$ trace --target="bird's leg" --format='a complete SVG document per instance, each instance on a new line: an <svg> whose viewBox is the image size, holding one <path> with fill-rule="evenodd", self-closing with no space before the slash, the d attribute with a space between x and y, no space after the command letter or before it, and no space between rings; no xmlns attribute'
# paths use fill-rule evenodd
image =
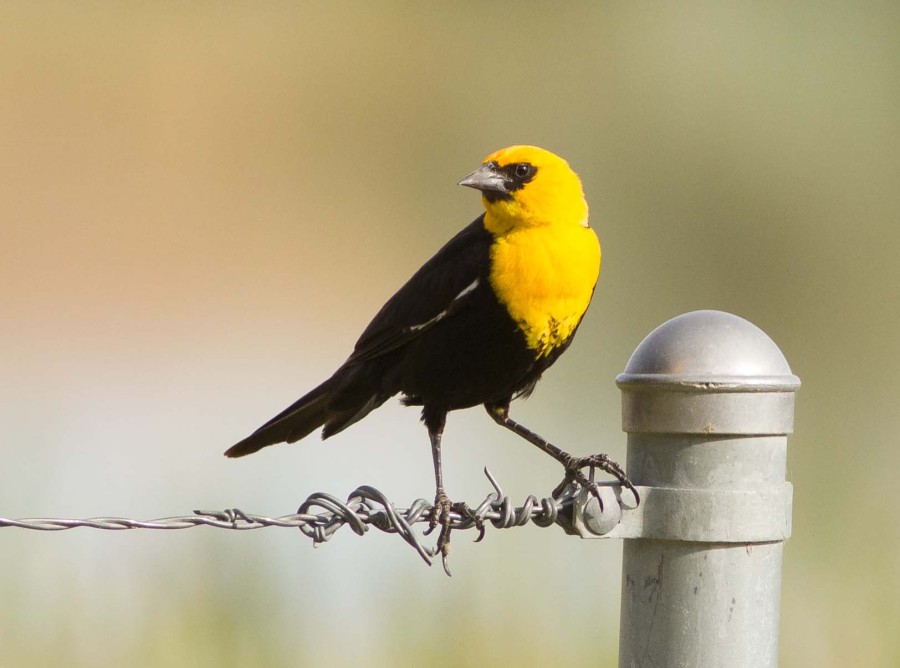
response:
<svg viewBox="0 0 900 668"><path fill-rule="evenodd" d="M423 420L428 429L431 446L434 469L436 491L433 510L426 533L430 533L437 525L441 527L436 546L436 552L441 554L445 571L449 572L446 559L449 554L451 512L454 507L444 489L442 472L441 449L441 440L446 418L446 411L436 410L430 410L426 407L423 411Z"/></svg>
<svg viewBox="0 0 900 668"><path fill-rule="evenodd" d="M442 473L441 450L441 439L442 433L439 431L429 433L431 445L435 477L435 495L434 510L430 521L431 529L439 523L441 523L444 530L449 534L449 528L446 526L449 522L449 515L452 505L444 490Z"/></svg>
<svg viewBox="0 0 900 668"><path fill-rule="evenodd" d="M486 404L485 408L494 421L531 443L561 463L565 470L565 479L551 492L554 497L558 496L569 482L575 481L591 491L600 504L601 510L603 506L596 484L580 470L587 467L601 469L618 479L620 483L631 491L638 503L640 502L639 494L619 464L610 459L606 454L599 454L582 457L576 457L562 450L509 417L509 403Z"/></svg>

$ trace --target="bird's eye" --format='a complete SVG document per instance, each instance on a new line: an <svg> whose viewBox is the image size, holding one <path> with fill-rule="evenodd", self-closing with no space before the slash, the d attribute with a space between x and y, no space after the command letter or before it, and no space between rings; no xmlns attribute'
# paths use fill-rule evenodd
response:
<svg viewBox="0 0 900 668"><path fill-rule="evenodd" d="M533 169L531 165L527 163L520 163L515 166L514 172L516 177L520 179L527 178L531 174Z"/></svg>

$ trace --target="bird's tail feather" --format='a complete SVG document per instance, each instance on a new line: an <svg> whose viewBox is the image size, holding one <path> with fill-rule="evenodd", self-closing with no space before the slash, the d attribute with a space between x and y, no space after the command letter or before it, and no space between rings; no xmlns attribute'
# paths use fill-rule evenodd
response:
<svg viewBox="0 0 900 668"><path fill-rule="evenodd" d="M234 458L251 454L267 446L283 442L292 443L301 439L324 425L322 437L327 438L355 423L384 402L391 394L381 394L368 383L359 383L351 370L343 367L330 378L260 427L249 436L227 450L224 455Z"/></svg>
<svg viewBox="0 0 900 668"><path fill-rule="evenodd" d="M260 427L249 436L228 449L224 454L228 457L241 457L256 452L266 446L284 442L292 443L308 435L328 421L329 415L328 405L334 390L333 377L317 387Z"/></svg>

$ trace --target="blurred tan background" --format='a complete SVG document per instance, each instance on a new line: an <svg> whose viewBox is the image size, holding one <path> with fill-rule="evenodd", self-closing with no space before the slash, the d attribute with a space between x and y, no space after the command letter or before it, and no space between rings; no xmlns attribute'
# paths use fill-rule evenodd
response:
<svg viewBox="0 0 900 668"><path fill-rule="evenodd" d="M900 529L898 523L900 162L900 4L809 1L728 7L715 3L449 4L441 8L409 3L2 3L0 11L0 516L155 517L230 507L271 515L289 514L314 490L344 496L359 484L373 484L402 506L433 493L429 449L417 412L391 403L325 445L316 439L228 462L221 452L333 371L382 302L436 249L481 211L477 194L453 185L492 150L513 143L536 143L559 153L582 175L605 262L595 301L573 347L514 416L574 452L604 451L624 460L615 377L645 334L673 315L703 307L733 311L763 328L780 345L802 383L788 473L795 486L794 536L786 547L780 656L784 666L896 665L900 660ZM0 664L7 666L488 665L613 664L616 656L621 544L568 538L559 529L528 528L455 538L450 580L393 536L344 532L318 550L294 531L63 532L0 531ZM450 496L477 502L490 490L480 470L487 464L516 501L551 490L561 473L553 462L472 410L451 415L444 443Z"/></svg>

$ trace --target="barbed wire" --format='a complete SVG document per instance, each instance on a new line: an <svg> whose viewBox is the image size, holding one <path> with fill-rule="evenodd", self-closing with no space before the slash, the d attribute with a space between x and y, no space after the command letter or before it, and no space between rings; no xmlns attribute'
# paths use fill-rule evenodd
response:
<svg viewBox="0 0 900 668"><path fill-rule="evenodd" d="M80 528L108 530L152 529L159 530L176 530L203 526L235 530L251 530L269 527L297 528L317 546L328 541L342 526L349 526L357 535L363 535L371 526L383 532L397 534L419 554L425 562L432 565L437 550L425 546L420 535L411 526L417 523L430 523L434 505L423 499L416 499L408 508L398 509L376 488L364 484L353 491L345 502L328 493L314 493L303 502L296 513L274 518L248 513L236 508L217 511L195 510L192 515L168 517L150 520L138 520L115 517L98 517L83 519L39 518L7 519L0 516L0 528L17 528L42 531L58 531ZM456 508L451 512L450 526L452 530L479 529L478 542L484 537L487 522L500 530L532 523L545 528L556 523L568 526L567 516L581 487L571 483L556 497L550 496L539 499L530 494L521 506L516 507L487 468L483 471L494 489L479 505L462 510ZM444 570L450 575L445 557Z"/></svg>

